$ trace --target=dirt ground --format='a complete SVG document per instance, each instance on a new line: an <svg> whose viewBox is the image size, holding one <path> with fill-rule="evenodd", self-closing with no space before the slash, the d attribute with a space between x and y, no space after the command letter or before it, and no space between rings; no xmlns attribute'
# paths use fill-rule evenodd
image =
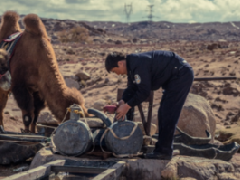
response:
<svg viewBox="0 0 240 180"><path fill-rule="evenodd" d="M112 46L101 44L83 45L72 43L53 44L61 73L65 77L73 76L80 70L85 70L94 79L98 78L98 81L86 80L87 86L80 89L86 100L86 108L93 108L95 100L104 99L111 97L116 101L117 89L126 87L127 77L118 77L114 74L108 74L104 68L104 58L107 53L114 51L121 51L127 54L131 53L149 51L154 49L169 50L174 51L190 63L194 70L195 77L235 76L239 77L240 70L240 50L239 48L240 42L229 42L228 48L217 48L210 51L207 47L213 43L211 42L184 42L178 41L170 43L164 43L152 45L148 44L132 44L127 43L122 45L110 45ZM239 80L226 80L222 81L194 82L191 91L192 93L201 95L207 99L214 112L217 124L217 130L230 126L237 126L237 122L231 122L232 118L237 117L240 109L240 104L239 97L240 93L239 84ZM11 94L4 110L4 125L6 131L21 132L20 130L23 126L21 112L16 103L13 96ZM0 179L20 171L22 167L28 168L28 163L9 166L0 166ZM161 89L154 92L153 115L153 123L157 125L157 112L163 91ZM147 104L144 104L143 109L147 111ZM67 50L71 49L74 53L69 54ZM49 112L46 107L42 112ZM124 42L124 38L120 40Z"/></svg>
<svg viewBox="0 0 240 180"><path fill-rule="evenodd" d="M106 46L108 45L91 45L91 46L75 44L62 44L54 45L54 47L61 72L64 77L74 76L79 70L85 70L93 79L100 78L97 82L86 81L88 86L80 89L86 100L86 107L91 109L94 105L94 102L98 99L106 99L106 97L111 96L116 101L117 89L126 87L127 77L118 77L114 74L109 74L105 71L104 64L104 55L113 51L121 51L127 54L131 53L148 51L155 49L170 50L175 52L185 59L190 63L194 70L195 77L238 76L240 72L239 69L240 52L239 47L240 43L236 42L229 43L229 48L218 48L211 50L207 49L207 45L211 45L211 42L185 42L177 41L174 43L170 43L150 45L131 45L127 44L118 46L119 45ZM192 93L201 95L208 100L215 114L218 128L221 128L232 124L230 120L238 114L240 102L238 96L240 95L239 80L221 80L216 81L194 82L191 91ZM12 95L10 95L5 111L4 120L5 130L9 131L20 132L19 129L23 127L21 113ZM157 124L157 112L162 94L162 90L161 89L154 92L153 117L153 123ZM66 53L70 48L74 53L70 54ZM47 107L43 112L48 111ZM107 80L109 83L103 83ZM146 111L147 104L144 107Z"/></svg>

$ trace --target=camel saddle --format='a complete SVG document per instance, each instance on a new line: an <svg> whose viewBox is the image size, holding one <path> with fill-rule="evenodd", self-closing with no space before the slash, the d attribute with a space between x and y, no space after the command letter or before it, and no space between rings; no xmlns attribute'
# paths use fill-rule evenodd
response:
<svg viewBox="0 0 240 180"><path fill-rule="evenodd" d="M12 56L13 56L16 45L22 34L22 32L19 32L15 33L9 36L8 39L3 39L0 43L0 48L4 48L9 54L9 58L10 60Z"/></svg>
<svg viewBox="0 0 240 180"><path fill-rule="evenodd" d="M14 52L16 45L22 34L22 32L18 32L16 33L15 33L9 36L8 39L3 39L0 43L0 48L1 48L5 49L8 53L9 54L8 65L9 69L9 73L4 74L6 75L7 74L11 75L10 74L10 60L14 53ZM0 75L0 79L3 77L1 76L5 76L4 75Z"/></svg>

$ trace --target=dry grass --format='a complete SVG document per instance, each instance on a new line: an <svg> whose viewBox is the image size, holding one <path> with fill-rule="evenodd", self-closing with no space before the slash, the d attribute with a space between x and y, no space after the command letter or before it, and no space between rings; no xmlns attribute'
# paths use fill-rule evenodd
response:
<svg viewBox="0 0 240 180"><path fill-rule="evenodd" d="M91 44L92 43L92 39L91 41L88 30L83 27L78 27L80 26L73 28L69 30L64 30L57 32L57 35L60 41L63 42L75 42Z"/></svg>

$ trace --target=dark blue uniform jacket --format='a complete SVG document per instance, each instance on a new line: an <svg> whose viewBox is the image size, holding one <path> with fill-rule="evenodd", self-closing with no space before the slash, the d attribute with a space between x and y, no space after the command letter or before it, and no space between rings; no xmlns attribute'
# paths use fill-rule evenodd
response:
<svg viewBox="0 0 240 180"><path fill-rule="evenodd" d="M176 54L172 52L168 51L164 51L158 50L159 51L154 51L141 53L137 54L131 54L127 56L126 61L127 68L128 74L128 88L124 91L122 99L126 103L132 107L141 104L150 94L151 90L156 90L163 86L167 84L172 75L177 73L182 67L190 67L190 65L182 58Z"/></svg>

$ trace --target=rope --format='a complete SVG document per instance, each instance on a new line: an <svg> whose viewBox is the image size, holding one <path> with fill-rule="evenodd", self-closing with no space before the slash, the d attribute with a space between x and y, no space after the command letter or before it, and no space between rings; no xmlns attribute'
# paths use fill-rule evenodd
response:
<svg viewBox="0 0 240 180"><path fill-rule="evenodd" d="M107 132L110 131L116 139L122 140L126 140L130 138L136 130L138 126L139 125L135 123L135 124L131 133L127 136L121 138L116 135L113 131L113 125L107 128L104 132L100 140L100 147L103 152L105 152L102 146L102 142ZM135 154L130 153L128 154L122 154L118 155L113 152L113 156L118 157L116 158L121 158L126 157L131 158L137 156L142 155L142 152L138 152Z"/></svg>

